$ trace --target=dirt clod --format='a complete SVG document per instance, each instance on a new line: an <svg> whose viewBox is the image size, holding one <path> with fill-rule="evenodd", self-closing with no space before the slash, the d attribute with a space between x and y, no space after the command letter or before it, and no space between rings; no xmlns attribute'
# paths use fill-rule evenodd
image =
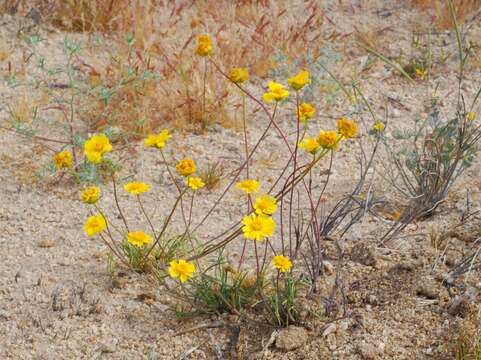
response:
<svg viewBox="0 0 481 360"><path fill-rule="evenodd" d="M280 331L276 339L276 343L275 344L277 349L284 351L291 351L301 347L306 343L307 339L307 332L304 328L295 326L289 326L289 327Z"/></svg>
<svg viewBox="0 0 481 360"><path fill-rule="evenodd" d="M50 239L45 239L41 240L37 243L38 247L43 248L50 248L54 246L55 244L54 240Z"/></svg>
<svg viewBox="0 0 481 360"><path fill-rule="evenodd" d="M351 260L366 266L375 266L377 262L374 247L361 242L353 247L351 251Z"/></svg>
<svg viewBox="0 0 481 360"><path fill-rule="evenodd" d="M432 279L426 278L428 279L423 279L423 283L419 285L416 291L417 295L419 295L428 299L435 299L439 298L440 289L439 288L439 284L433 279Z"/></svg>
<svg viewBox="0 0 481 360"><path fill-rule="evenodd" d="M370 344L363 342L359 344L358 344L357 348L358 352L363 360L374 360L379 358L377 354L376 348L371 344Z"/></svg>

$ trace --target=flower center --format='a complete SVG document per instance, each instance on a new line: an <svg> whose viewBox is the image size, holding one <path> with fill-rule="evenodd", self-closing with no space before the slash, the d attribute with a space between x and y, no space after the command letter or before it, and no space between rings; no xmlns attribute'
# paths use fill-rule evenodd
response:
<svg viewBox="0 0 481 360"><path fill-rule="evenodd" d="M259 221L254 221L251 226L252 226L253 231L261 231L262 229L262 223Z"/></svg>
<svg viewBox="0 0 481 360"><path fill-rule="evenodd" d="M177 270L178 270L179 273L184 274L188 274L188 271L186 267L182 265L180 265Z"/></svg>

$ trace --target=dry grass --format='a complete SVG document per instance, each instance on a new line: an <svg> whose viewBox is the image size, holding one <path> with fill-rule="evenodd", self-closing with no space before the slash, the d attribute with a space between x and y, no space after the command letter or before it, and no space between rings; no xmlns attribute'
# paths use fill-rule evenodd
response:
<svg viewBox="0 0 481 360"><path fill-rule="evenodd" d="M442 30L451 29L453 26L449 11L448 2L444 0L411 0L414 5L429 12L432 17L434 23L438 29ZM465 21L476 11L481 9L481 0L453 0L456 9L457 19L461 22Z"/></svg>
<svg viewBox="0 0 481 360"><path fill-rule="evenodd" d="M123 129L144 132L168 122L174 123L177 127L204 128L213 123L219 123L227 127L234 127L238 120L225 109L240 100L233 87L224 87L224 79L213 75L209 68L206 80L206 109L202 112L202 101L204 86L204 60L192 57L196 36L205 33L210 34L216 47L215 60L225 70L235 67L248 67L252 78L264 78L276 65L271 56L280 52L291 61L308 51L314 59L320 55L323 45L323 24L326 18L317 1L298 2L294 4L289 0L273 1L182 1L178 2L147 0L85 0L19 1L7 0L3 7L3 11L28 13L33 6L55 26L67 31L108 33L111 38L125 39L126 34L131 34L135 40L135 53L129 58L127 47L120 46L116 57L124 60L140 73L146 70L154 70L160 72L162 80L148 84L140 90L126 87L106 107L100 101L97 107L88 117L100 127L109 121L103 115L115 109L119 115L115 120ZM104 64L92 71L103 84L113 84L121 77L125 69L115 64ZM138 119L148 118L149 123L139 130Z"/></svg>
<svg viewBox="0 0 481 360"><path fill-rule="evenodd" d="M480 315L476 313L470 313L461 323L450 335L450 341L451 347L450 351L453 357L458 360L481 360L481 345L480 322Z"/></svg>

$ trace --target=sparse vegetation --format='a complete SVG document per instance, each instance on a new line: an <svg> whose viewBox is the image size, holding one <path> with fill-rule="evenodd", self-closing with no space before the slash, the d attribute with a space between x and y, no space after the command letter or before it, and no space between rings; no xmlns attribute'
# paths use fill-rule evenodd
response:
<svg viewBox="0 0 481 360"><path fill-rule="evenodd" d="M42 1L6 0L0 7L6 26L0 29L0 62L1 86L0 129L5 135L0 151L5 211L0 208L0 223L5 235L5 289L8 299L0 302L0 321L8 324L8 345L26 336L28 355L51 356L36 340L68 343L67 356L79 358L137 357L158 358L199 358L290 357L283 352L296 351L295 357L432 358L481 359L481 343L479 334L481 253L479 158L480 122L479 43L481 4L478 0L412 1L400 4L302 1L150 1L102 0ZM25 358L27 353L9 345L0 356ZM114 339L91 349L89 343L98 341L108 331ZM15 319L21 312L25 323L18 325ZM55 284L68 274L69 284Z"/></svg>

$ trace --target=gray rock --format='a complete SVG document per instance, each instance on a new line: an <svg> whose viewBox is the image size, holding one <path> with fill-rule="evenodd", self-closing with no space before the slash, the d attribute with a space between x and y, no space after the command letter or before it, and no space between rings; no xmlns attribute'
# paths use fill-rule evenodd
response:
<svg viewBox="0 0 481 360"><path fill-rule="evenodd" d="M331 323L325 328L322 334L323 337L326 337L331 334L337 331L337 327L335 323Z"/></svg>

